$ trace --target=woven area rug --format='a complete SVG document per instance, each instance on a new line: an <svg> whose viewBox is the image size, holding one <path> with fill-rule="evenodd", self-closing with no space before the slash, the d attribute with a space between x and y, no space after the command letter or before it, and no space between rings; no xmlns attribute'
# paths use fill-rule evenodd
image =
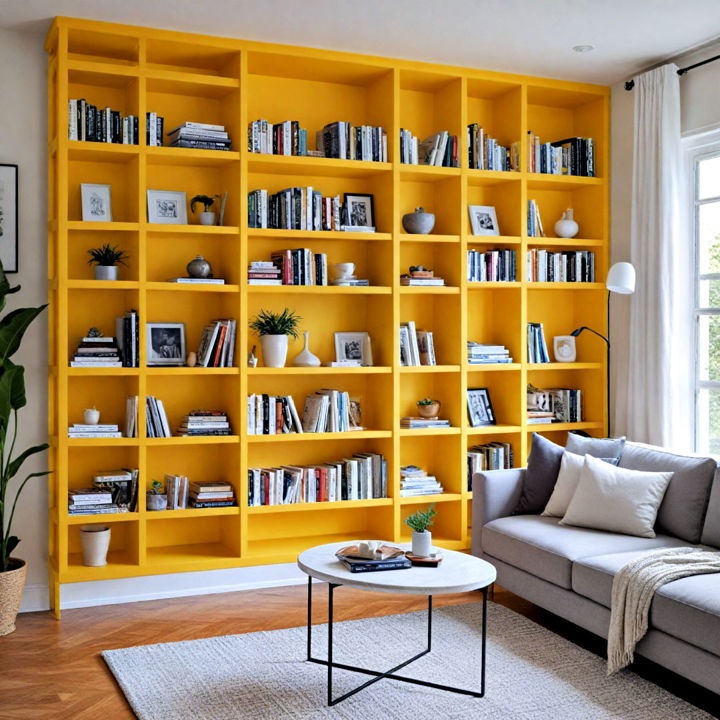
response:
<svg viewBox="0 0 720 720"><path fill-rule="evenodd" d="M524 617L493 603L489 603L486 697L477 699L385 679L334 707L326 707L326 667L304 661L306 628L296 628L104 651L103 656L140 720L261 720L333 718L337 720L429 720L475 719L532 720L555 719L692 720L712 717L627 670L608 679L605 661ZM433 651L403 670L399 674L475 689L479 687L481 603L472 603L435 610L433 618ZM334 624L334 660L375 669L387 669L423 649L426 636L426 612L417 612ZM365 681L368 676L337 670L334 688L336 696ZM327 625L313 626L313 656L325 658Z"/></svg>

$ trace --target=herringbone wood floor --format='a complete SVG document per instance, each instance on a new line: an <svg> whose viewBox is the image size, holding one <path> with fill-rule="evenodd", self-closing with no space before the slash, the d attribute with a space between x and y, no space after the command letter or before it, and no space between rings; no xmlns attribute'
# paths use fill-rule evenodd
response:
<svg viewBox="0 0 720 720"><path fill-rule="evenodd" d="M306 588L297 586L64 611L62 620L57 623L49 613L29 613L19 616L15 633L0 639L0 720L123 720L134 717L99 653L106 649L298 626L306 623ZM422 597L368 593L345 588L335 594L336 620L356 619L423 609L427 601ZM508 592L497 589L494 600L507 606L601 654L604 646L598 638L578 630ZM718 698L646 662L639 666L640 673L711 712L719 707ZM482 595L475 593L436 597L436 606L478 601ZM323 601L314 603L314 621L325 621L325 605ZM324 587L315 586L315 591L324 600Z"/></svg>

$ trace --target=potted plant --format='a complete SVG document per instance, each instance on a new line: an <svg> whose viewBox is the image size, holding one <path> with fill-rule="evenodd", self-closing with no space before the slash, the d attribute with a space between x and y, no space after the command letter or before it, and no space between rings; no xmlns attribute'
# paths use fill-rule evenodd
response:
<svg viewBox="0 0 720 720"><path fill-rule="evenodd" d="M49 471L29 473L19 483L12 503L9 494L10 484L19 473L25 461L33 455L45 451L49 446L45 443L16 452L15 445L19 421L18 412L26 403L24 376L24 368L13 363L10 358L19 348L24 334L30 324L47 306L43 305L38 307L15 309L0 319L0 637L15 631L15 620L19 608L26 577L26 562L11 555L21 540L12 534L13 519L19 498L26 484L31 478L47 476ZM20 286L10 287L0 262L0 311L4 308L7 295L19 292Z"/></svg>
<svg viewBox="0 0 720 720"><path fill-rule="evenodd" d="M440 410L441 403L437 400L428 397L420 400L416 403L419 415L424 418L437 418Z"/></svg>
<svg viewBox="0 0 720 720"><path fill-rule="evenodd" d="M151 488L146 495L146 502L147 510L152 511L159 511L167 509L167 494L163 493L163 485L160 481L152 480Z"/></svg>
<svg viewBox="0 0 720 720"><path fill-rule="evenodd" d="M127 266L126 260L130 257L122 250L120 250L116 247L106 243L100 247L88 250L88 254L92 257L87 261L89 265L95 265L95 280L118 280L118 263Z"/></svg>
<svg viewBox="0 0 720 720"><path fill-rule="evenodd" d="M204 195L196 195L191 200L191 212L195 213L197 204L202 204L204 208L204 211L199 213L199 224L208 226L215 225L215 220L216 214L210 210L216 199L220 199L219 195L208 196Z"/></svg>
<svg viewBox="0 0 720 720"><path fill-rule="evenodd" d="M280 313L275 313L271 311L261 310L250 323L249 327L260 337L264 366L269 367L285 367L288 347L288 336L292 336L296 340L299 336L298 326L302 318L298 316L287 308Z"/></svg>
<svg viewBox="0 0 720 720"><path fill-rule="evenodd" d="M427 557L431 554L432 544L432 535L428 528L433 524L436 514L435 507L435 503L432 503L426 511L419 510L405 519L406 524L413 530L412 535L412 554L421 557Z"/></svg>

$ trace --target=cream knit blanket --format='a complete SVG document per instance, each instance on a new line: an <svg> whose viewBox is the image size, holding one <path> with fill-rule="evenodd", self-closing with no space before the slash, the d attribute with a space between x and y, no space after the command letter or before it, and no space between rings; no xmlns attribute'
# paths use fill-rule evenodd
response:
<svg viewBox="0 0 720 720"><path fill-rule="evenodd" d="M651 551L628 563L618 571L613 580L610 623L607 648L608 660L608 674L614 673L629 665L633 660L633 655L636 644L647 632L650 607L656 590L665 584L688 576L720 572L720 552L705 550L693 547L684 547Z"/></svg>

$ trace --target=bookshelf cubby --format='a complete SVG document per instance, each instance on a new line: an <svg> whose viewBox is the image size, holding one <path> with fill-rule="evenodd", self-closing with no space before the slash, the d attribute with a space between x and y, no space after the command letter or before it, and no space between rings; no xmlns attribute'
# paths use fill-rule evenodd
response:
<svg viewBox="0 0 720 720"><path fill-rule="evenodd" d="M404 517L432 500L439 504L433 539L443 548L469 549L472 493L467 489L467 449L493 440L512 444L516 466L525 464L533 430L561 443L573 428L598 436L606 429L604 346L590 333L577 338L578 363L527 364L526 322L543 322L548 341L583 324L605 332L605 291L602 283L531 283L526 280L527 249L589 249L596 253L596 277L600 282L608 268L608 88L507 74L58 17L48 35L49 279L50 308L49 431L52 437L49 550L52 606L59 617L61 586L67 583L294 561L299 551L324 542L374 537L396 542L410 539ZM247 468L322 463L365 451L383 453L388 463L388 498L327 503L247 507ZM260 187L272 191L307 185L326 194L373 193L376 233L248 228L247 193ZM381 126L387 131L388 163L248 153L246 124L262 118L274 123L298 119L314 149L316 132L334 120ZM262 436L247 433L247 396L252 393L291 394L301 407L306 394L324 386L346 391L362 400L364 431ZM247 352L259 343L247 323L260 309L281 310L287 306L299 313L312 350L324 363L334 359L334 331L368 331L373 341L373 368L297 368L291 364L303 341L291 341L286 368L247 367ZM228 412L233 432L231 436L147 438L144 401L139 404L139 438L67 439L67 425L81 421L83 408L96 404L106 421L123 425L126 395L155 395L164 401L173 431L188 410L212 406ZM147 367L145 322L184 322L188 349L196 350L203 326L219 316L238 320L234 368ZM249 286L247 263L293 247L328 254L328 263L352 262L371 287ZM91 325L113 335L115 318L134 308L140 315L140 368L69 368L68 361L79 340ZM66 490L89 485L93 471L114 466L140 469L138 512L103 516L68 515ZM226 480L235 487L238 507L147 511L144 491L167 471L200 480ZM139 145L105 144L67 140L68 99L80 99L139 116ZM527 133L531 130L545 142L578 135L594 137L596 178L527 173ZM188 207L187 225L160 225L147 222L147 189L229 195L222 226L200 226ZM233 142L231 152L146 146L145 113L164 115L166 131L186 120L224 124ZM527 383L542 387L576 387L584 391L583 423L530 426L525 419ZM401 165L398 138L402 127L423 139L441 129L459 137L459 168ZM520 171L504 172L468 168L466 127L475 121L502 145L520 142ZM467 249L509 248L518 252L516 283L467 283ZM433 332L438 366L401 367L398 334L401 321ZM79 525L110 523L113 535L107 565L96 569L81 565ZM413 463L438 476L446 492L434 498L399 497L399 467ZM109 241L131 256L116 282L95 281L86 251ZM400 417L415 413L415 402L426 395L438 398L453 427L424 430L400 429ZM80 183L111 184L113 222L83 222ZM466 388L488 387L498 424L472 429L466 411ZM203 255L226 285L191 286L168 283L197 255ZM514 363L471 367L465 358L467 340L508 346ZM467 205L494 205L502 236L472 236ZM400 275L420 263L445 278L446 287L400 287ZM405 234L401 216L420 206L437 216L432 235ZM580 237L569 240L554 237L553 224L567 206L574 208ZM536 199L548 238L527 237L527 203Z"/></svg>

